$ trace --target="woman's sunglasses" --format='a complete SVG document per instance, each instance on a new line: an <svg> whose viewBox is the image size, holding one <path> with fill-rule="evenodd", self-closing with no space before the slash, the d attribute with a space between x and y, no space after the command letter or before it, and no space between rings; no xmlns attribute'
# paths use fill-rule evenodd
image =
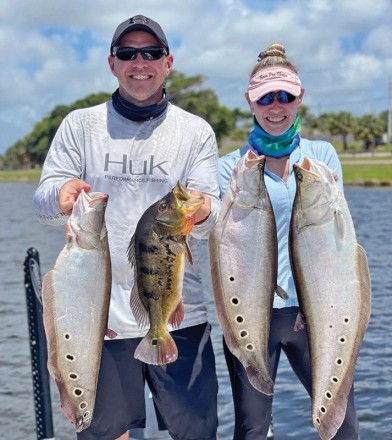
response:
<svg viewBox="0 0 392 440"><path fill-rule="evenodd" d="M153 46L149 47L136 48L132 47L121 47L114 51L113 50L112 56L116 56L119 59L123 61L130 61L135 60L139 53L142 55L143 59L148 61L160 59L163 56L168 54L167 50L162 47L158 47Z"/></svg>
<svg viewBox="0 0 392 440"><path fill-rule="evenodd" d="M271 92L266 94L256 101L258 105L264 105L262 106L270 105L274 102L275 98L276 97L279 103L285 104L293 102L296 98L297 97L285 91L279 91L277 92Z"/></svg>

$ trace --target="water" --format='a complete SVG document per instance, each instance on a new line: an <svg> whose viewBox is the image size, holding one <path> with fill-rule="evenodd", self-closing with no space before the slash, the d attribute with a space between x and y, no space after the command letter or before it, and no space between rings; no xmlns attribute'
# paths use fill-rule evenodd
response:
<svg viewBox="0 0 392 440"><path fill-rule="evenodd" d="M0 370L0 440L35 440L35 418L32 391L32 384L25 295L23 283L23 262L28 248L32 246L39 250L42 275L51 269L64 243L64 230L60 227L51 227L40 225L32 213L31 200L36 185L0 183L0 188L2 195L2 214L0 218L0 242L2 251L0 255L0 350L1 355ZM392 326L392 253L391 238L392 189L346 188L346 195L356 227L358 239L367 251L373 286L373 303L371 320L357 364L355 383L356 403L360 424L362 440L383 440L392 439L392 346L391 342ZM296 378L282 353L277 379L273 410L276 440L290 439L317 440L310 417L310 400ZM213 326L213 341L216 353L219 384L219 413L220 423L219 434L221 440L232 439L233 417L231 393L221 346L221 335L213 307L211 302L210 315ZM72 426L59 410L57 391L52 383L53 420L56 440L75 440ZM210 290L208 264L206 260L206 288Z"/></svg>

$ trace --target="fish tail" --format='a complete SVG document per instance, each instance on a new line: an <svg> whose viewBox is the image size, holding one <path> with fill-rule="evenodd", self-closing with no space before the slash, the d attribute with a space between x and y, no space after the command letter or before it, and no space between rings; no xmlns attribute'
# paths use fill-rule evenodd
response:
<svg viewBox="0 0 392 440"><path fill-rule="evenodd" d="M142 340L135 350L134 358L139 360L148 364L157 365L164 365L175 361L178 356L178 351L174 340L168 331L160 336L153 335L150 331Z"/></svg>
<svg viewBox="0 0 392 440"><path fill-rule="evenodd" d="M91 419L87 420L89 421L84 421L81 417L76 424L76 432L78 432L78 433L86 429L90 426L91 422Z"/></svg>
<svg viewBox="0 0 392 440"><path fill-rule="evenodd" d="M263 370L257 369L253 366L249 365L245 368L250 384L251 382L252 386L262 393L266 395L274 395L274 383L271 378L268 370L264 369Z"/></svg>

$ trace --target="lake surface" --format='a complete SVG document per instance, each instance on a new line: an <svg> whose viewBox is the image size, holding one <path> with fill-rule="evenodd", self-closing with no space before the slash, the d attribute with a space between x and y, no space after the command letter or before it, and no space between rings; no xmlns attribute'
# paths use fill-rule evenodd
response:
<svg viewBox="0 0 392 440"><path fill-rule="evenodd" d="M0 183L0 189L3 195L2 212L0 219L0 323L0 440L36 440L35 421L25 294L23 280L23 264L28 247L34 247L39 251L42 275L52 268L57 257L64 244L64 228L40 225L32 211L31 200L36 185L26 184ZM392 188L358 188L348 187L345 191L357 231L358 240L367 252L373 287L372 316L357 364L355 380L355 393L362 440L383 440L392 439L392 246L391 238ZM292 371L284 355L282 354L276 385L273 412L276 440L292 439L315 440L319 438L312 426L309 398ZM230 387L221 346L221 335L211 299L210 317L213 327L213 341L216 353L218 378L220 387L219 396L220 440L232 439L233 415ZM57 391L52 383L52 399L54 430L57 440L72 440L76 438L73 427L59 410ZM208 262L206 257L206 289L210 290Z"/></svg>

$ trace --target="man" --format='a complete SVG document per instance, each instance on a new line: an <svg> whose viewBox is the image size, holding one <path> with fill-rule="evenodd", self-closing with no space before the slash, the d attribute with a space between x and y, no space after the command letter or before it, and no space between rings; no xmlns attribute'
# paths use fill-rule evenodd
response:
<svg viewBox="0 0 392 440"><path fill-rule="evenodd" d="M94 414L90 427L77 434L79 440L123 440L128 438L128 430L145 427L144 381L148 381L159 415L163 420L162 429L168 429L174 439L215 439L217 428L217 381L204 294L199 276L197 239L206 238L216 221L220 206L217 173L217 148L214 133L205 121L170 104L163 85L172 68L173 60L166 37L159 24L139 14L120 24L115 31L110 47L109 66L119 85L109 102L91 108L76 110L66 117L53 140L45 162L39 186L34 196L34 206L40 221L53 225L65 223L75 201L82 189L109 193L106 217L112 265L112 290L108 327L116 338L104 342ZM138 221L146 209L170 191L179 180L185 183L190 190L201 191L206 200L195 216L195 223L189 242L194 262L186 265L183 290L185 316L180 329L172 332L180 355L175 362L162 366L148 365L134 358L134 350L148 329L138 327L129 305L130 292L134 282L133 271L127 259L127 248Z"/></svg>

